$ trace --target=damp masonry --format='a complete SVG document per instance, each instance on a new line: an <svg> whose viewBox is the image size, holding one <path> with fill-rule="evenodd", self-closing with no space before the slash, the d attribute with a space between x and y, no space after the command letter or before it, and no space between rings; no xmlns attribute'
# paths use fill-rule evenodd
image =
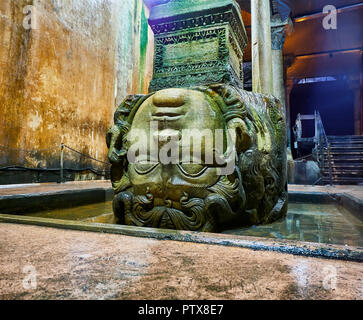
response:
<svg viewBox="0 0 363 320"><path fill-rule="evenodd" d="M115 195L113 206L118 223L137 226L209 232L216 232L228 228L256 224L269 223L285 215L287 210L286 153L286 124L279 102L275 97L243 91L243 52L247 44L247 37L238 5L232 0L211 1L207 0L154 1L150 14L149 23L155 35L154 73L149 94L129 96L124 100L115 113L115 124L106 135L110 160L112 164L111 174Z"/></svg>

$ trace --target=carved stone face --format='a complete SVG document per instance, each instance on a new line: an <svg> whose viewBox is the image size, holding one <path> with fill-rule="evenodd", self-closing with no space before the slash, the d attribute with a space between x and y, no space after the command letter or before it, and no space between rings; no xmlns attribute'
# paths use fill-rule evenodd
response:
<svg viewBox="0 0 363 320"><path fill-rule="evenodd" d="M191 206L192 211L199 210L198 221L196 230L203 229L205 224L208 224L207 230L211 229L214 222L210 221L204 212L204 205L203 200L214 192L208 189L217 185L222 178L218 173L219 164L213 159L227 150L226 123L216 103L202 92L184 89L167 89L158 92L146 100L139 108L134 118L130 132L136 129L143 141L147 141L146 147L138 153L135 163L129 163L128 172L134 195L153 199L153 208L158 208L155 214L160 219L159 226L174 228L178 221L191 224L187 228L193 227L193 222L188 220L188 213L192 216L187 207ZM163 150L168 150L168 146L174 149L175 158L170 157L170 164L161 159ZM224 148L219 152L211 152L216 146L216 133L221 134ZM230 182L236 188L236 180L232 176L230 181L225 183L230 186ZM191 150L186 154L191 156L189 160L185 158L185 148ZM193 152L200 148L200 152ZM193 202L199 204L193 206ZM165 212L161 214L163 207ZM202 139L198 141L202 134Z"/></svg>
<svg viewBox="0 0 363 320"><path fill-rule="evenodd" d="M129 175L135 194L144 195L148 188L152 195L160 201L174 201L178 202L185 192L194 197L203 195L207 188L217 183L218 179L215 168L206 165L203 159L205 150L204 146L209 144L214 145L214 137L206 136L207 142L203 138L201 151L202 159L194 159L193 163L183 163L182 154L182 142L184 129L196 129L200 131L207 129L214 133L214 129L225 129L225 124L216 106L208 102L204 94L195 91L178 89L161 90L146 101L140 108L135 117L131 130L136 128L142 130L148 138L147 151L151 158L147 161L141 161L135 164L129 164ZM167 141L162 141L164 137L175 137L175 147L179 150L180 160L173 164L163 164L160 158L160 152ZM152 123L158 126L158 130L149 130ZM195 192L197 184L199 190ZM153 157L155 150L157 154Z"/></svg>
<svg viewBox="0 0 363 320"><path fill-rule="evenodd" d="M107 133L107 142L110 149L109 157L112 164L111 176L115 192L114 211L119 223L136 226L210 232L233 227L272 222L286 213L287 203L286 180L286 133L285 124L278 102L270 97L237 90L233 87L221 83L206 87L202 86L194 89L167 89L145 96L141 95L127 97L115 113L115 124Z"/></svg>

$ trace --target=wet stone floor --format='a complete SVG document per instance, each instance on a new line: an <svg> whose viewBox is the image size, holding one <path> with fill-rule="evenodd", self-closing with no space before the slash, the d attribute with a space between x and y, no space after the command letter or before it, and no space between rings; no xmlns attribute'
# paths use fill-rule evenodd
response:
<svg viewBox="0 0 363 320"><path fill-rule="evenodd" d="M0 300L5 299L126 299L157 299L186 300L227 299L306 299L313 300L350 299L363 300L363 282L362 263L337 260L304 257L268 251L255 251L243 248L150 239L118 235L76 231L34 226L0 223ZM33 270L36 277L32 287L24 286L24 281L28 276L27 270Z"/></svg>

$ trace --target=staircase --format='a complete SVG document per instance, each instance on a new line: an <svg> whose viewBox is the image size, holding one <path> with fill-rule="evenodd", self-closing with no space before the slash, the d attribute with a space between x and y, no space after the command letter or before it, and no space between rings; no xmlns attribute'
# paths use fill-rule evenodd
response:
<svg viewBox="0 0 363 320"><path fill-rule="evenodd" d="M363 136L328 136L328 147L324 148L323 155L324 160L322 164L323 183L328 184L363 184Z"/></svg>

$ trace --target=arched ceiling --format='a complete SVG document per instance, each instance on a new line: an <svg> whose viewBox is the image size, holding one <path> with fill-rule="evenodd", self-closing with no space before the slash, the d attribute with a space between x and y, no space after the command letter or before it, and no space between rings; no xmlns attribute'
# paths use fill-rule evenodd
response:
<svg viewBox="0 0 363 320"><path fill-rule="evenodd" d="M338 8L349 6L356 4L363 3L359 0L278 0L287 5L291 8L292 13L291 17L293 18L300 17L306 15L310 15L315 13L319 13L323 11L324 6L329 5L333 5ZM251 1L255 0L236 0L240 6L242 10L249 12L251 11ZM271 1L277 1L273 0Z"/></svg>
<svg viewBox="0 0 363 320"><path fill-rule="evenodd" d="M330 75L336 75L349 74L353 77L358 77L361 67L361 52L363 45L363 1L351 0L280 0L291 5L292 17L294 24L294 32L287 36L284 51L284 56L290 56L293 62L287 71L289 78L300 78ZM242 9L242 15L250 41L248 46L245 52L244 61L251 61L251 29L250 0L237 0ZM325 16L322 13L325 5L334 5L338 10L337 30L325 30L323 27L323 20Z"/></svg>

